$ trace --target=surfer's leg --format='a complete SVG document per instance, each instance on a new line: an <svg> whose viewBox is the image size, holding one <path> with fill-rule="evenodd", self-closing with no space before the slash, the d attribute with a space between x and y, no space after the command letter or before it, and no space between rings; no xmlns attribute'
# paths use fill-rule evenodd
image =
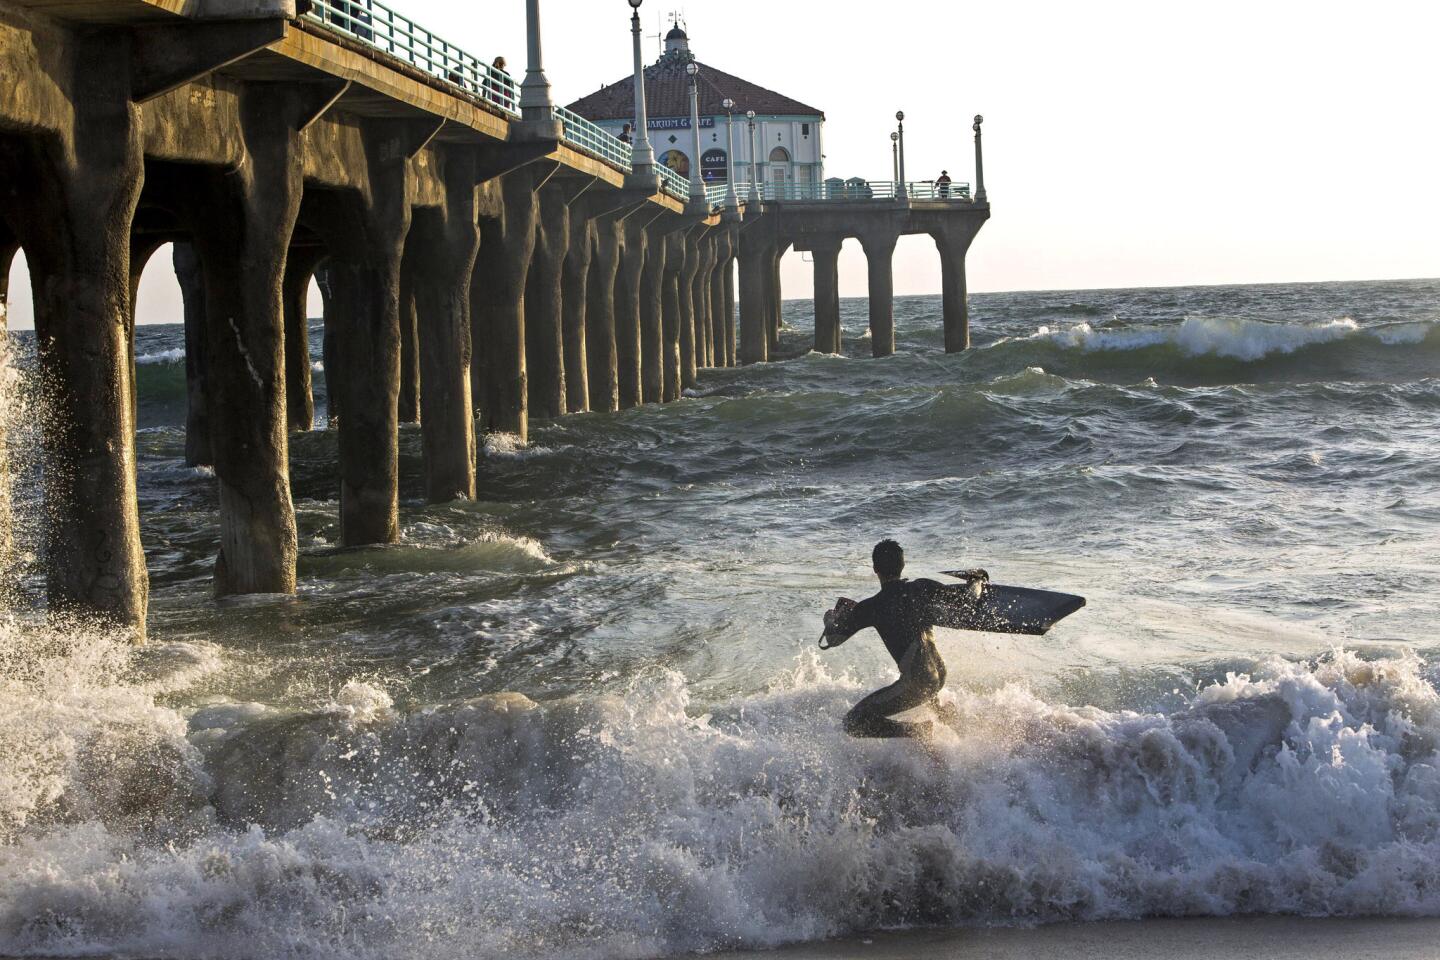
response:
<svg viewBox="0 0 1440 960"><path fill-rule="evenodd" d="M905 712L925 704L934 698L936 689L926 676L907 672L895 683L871 694L863 699L847 714L843 725L846 732L855 737L875 738L923 737L929 734L932 726L930 722L907 722L890 719L893 715Z"/></svg>

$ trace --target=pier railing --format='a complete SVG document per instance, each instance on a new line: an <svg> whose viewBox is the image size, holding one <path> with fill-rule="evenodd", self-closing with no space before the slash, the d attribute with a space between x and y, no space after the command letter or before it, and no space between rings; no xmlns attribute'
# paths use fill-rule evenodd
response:
<svg viewBox="0 0 1440 960"><path fill-rule="evenodd" d="M587 119L563 107L556 107L556 116L562 123L566 142L570 143L615 166L629 171L632 161L632 147Z"/></svg>
<svg viewBox="0 0 1440 960"><path fill-rule="evenodd" d="M818 202L875 200L890 201L898 199L898 183L891 181L870 181L852 180L843 182L802 183L798 182L767 182L759 184L759 191L762 201ZM906 183L906 198L913 201L971 202L970 184L958 182L940 184L932 181ZM728 185L722 182L706 184L706 198L712 204L723 204L728 194ZM736 194L742 203L751 198L752 186L749 182L736 182Z"/></svg>
<svg viewBox="0 0 1440 960"><path fill-rule="evenodd" d="M519 117L519 86L508 74L441 38L409 18L374 0L312 0L307 18L404 61L436 77L454 84L495 105L508 115Z"/></svg>

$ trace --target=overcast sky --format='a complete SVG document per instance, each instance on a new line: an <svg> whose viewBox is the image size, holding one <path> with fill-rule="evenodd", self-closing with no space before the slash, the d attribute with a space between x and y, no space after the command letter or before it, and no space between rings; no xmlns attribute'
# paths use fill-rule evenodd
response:
<svg viewBox="0 0 1440 960"><path fill-rule="evenodd" d="M761 4L647 0L641 10L647 35L665 30L659 15L683 10L698 58L825 110L826 175L888 180L893 113L905 109L909 177L928 180L946 167L957 181L974 176L970 117L985 114L985 165L993 215L970 251L969 276L973 291L1420 277L1440 275L1440 125L1435 100L1440 3L1381 0L1365 4L1320 0L1213 0L1207 3L999 1L961 5L933 0L819 4L781 0ZM630 71L629 8L624 0L542 0L547 70L559 102L567 103ZM481 57L505 56L518 77L526 61L523 0L391 0L393 6ZM929 239L908 238L896 250L897 293L938 293L940 268ZM178 300L165 257L157 257L142 283L141 321L174 322ZM864 256L852 241L841 260L842 295L864 296ZM783 272L786 298L810 295L810 266L791 253ZM29 326L28 286L19 265L14 272L12 327ZM646 38L647 61L655 58L657 40Z"/></svg>

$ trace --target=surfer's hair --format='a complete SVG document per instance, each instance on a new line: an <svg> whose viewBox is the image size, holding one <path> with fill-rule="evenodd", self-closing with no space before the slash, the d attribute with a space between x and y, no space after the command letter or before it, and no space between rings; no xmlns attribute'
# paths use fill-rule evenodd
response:
<svg viewBox="0 0 1440 960"><path fill-rule="evenodd" d="M899 577L903 571L905 563L903 550L899 543L891 539L887 539L877 544L872 551L872 562L874 571L881 576Z"/></svg>

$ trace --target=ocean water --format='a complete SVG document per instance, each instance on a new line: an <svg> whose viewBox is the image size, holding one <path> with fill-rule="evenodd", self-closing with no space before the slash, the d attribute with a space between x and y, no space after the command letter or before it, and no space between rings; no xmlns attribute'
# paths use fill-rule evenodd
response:
<svg viewBox="0 0 1440 960"><path fill-rule="evenodd" d="M943 354L938 297L897 301L898 355L868 360L864 301L844 301L845 356L809 355L809 304L786 304L785 362L705 374L684 402L538 424L528 448L502 436L487 441L477 504L422 505L417 430L402 433L402 544L338 551L333 435L296 436L291 455L302 546L300 596L214 603L208 579L217 540L213 476L182 467L184 387L178 328L141 328L139 494L152 580L151 645L135 651L93 624L43 621L35 601L36 416L19 418L11 443L18 561L0 624L0 954L248 958L636 958L823 938L882 928L1252 913L1440 916L1440 643L1440 281L975 295L973 351ZM824 655L815 648L821 614L837 597L869 594L868 549L886 535L904 542L913 575L980 564L1002 581L1083 593L1090 606L1041 639L940 631L959 723L931 744L850 741L837 726L848 706L895 673L873 634Z"/></svg>

